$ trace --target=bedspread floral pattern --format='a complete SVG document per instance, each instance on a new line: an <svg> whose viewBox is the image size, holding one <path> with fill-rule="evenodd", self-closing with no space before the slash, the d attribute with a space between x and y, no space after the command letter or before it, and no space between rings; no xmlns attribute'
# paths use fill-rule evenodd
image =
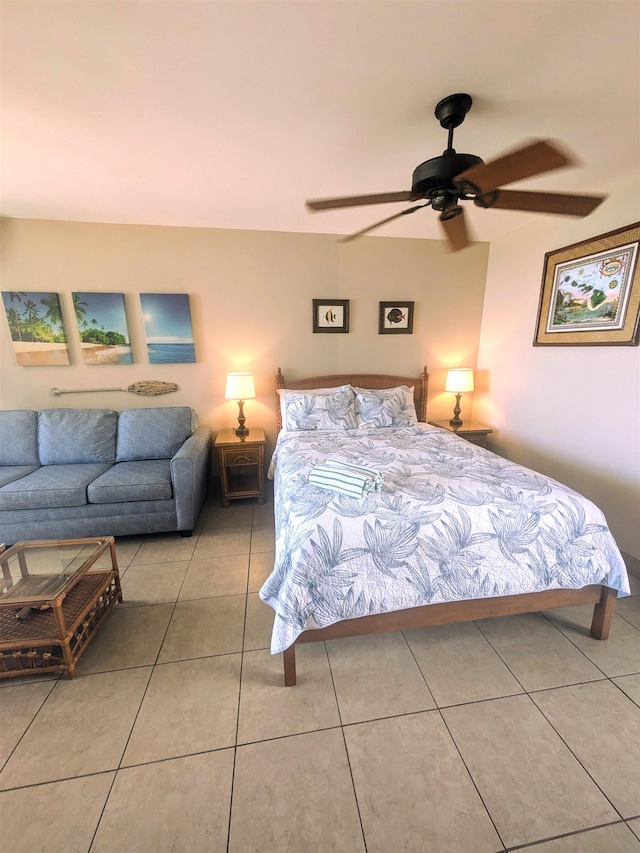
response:
<svg viewBox="0 0 640 853"><path fill-rule="evenodd" d="M413 424L417 422L414 400L413 389L406 386L399 386L394 388L378 390L355 388L356 406L359 427L386 427Z"/></svg>
<svg viewBox="0 0 640 853"><path fill-rule="evenodd" d="M271 653L283 652L306 628L322 627L349 618L441 602L516 594L558 588L576 588L599 582L628 595L629 588L625 565L601 511L585 498L565 486L441 430L423 425L339 431L281 433L269 472L275 479L276 562L259 596L276 610ZM309 471L329 457L383 471L383 490L358 499L325 491L309 484Z"/></svg>
<svg viewBox="0 0 640 853"><path fill-rule="evenodd" d="M287 430L313 430L340 429L351 429L357 426L354 394L352 389L347 386L325 394L308 394L286 391L286 403L285 426Z"/></svg>

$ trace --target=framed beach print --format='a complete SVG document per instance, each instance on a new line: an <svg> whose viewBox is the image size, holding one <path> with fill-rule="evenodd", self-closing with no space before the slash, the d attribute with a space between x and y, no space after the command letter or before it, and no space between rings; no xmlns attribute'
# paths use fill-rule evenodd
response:
<svg viewBox="0 0 640 853"><path fill-rule="evenodd" d="M59 294L52 292L20 292L2 291L2 298L8 323L17 364L21 366L57 366L70 364L68 346L61 309Z"/></svg>
<svg viewBox="0 0 640 853"><path fill-rule="evenodd" d="M380 302L379 321L379 334L412 334L413 328L413 323L414 301L409 302Z"/></svg>
<svg viewBox="0 0 640 853"><path fill-rule="evenodd" d="M124 293L86 292L73 292L72 297L74 310L80 336L83 363L90 365L119 364L129 364L133 362L125 308Z"/></svg>
<svg viewBox="0 0 640 853"><path fill-rule="evenodd" d="M189 298L188 294L152 293L145 293L140 295L145 327L149 361L153 364L180 363L192 363L196 361L191 321Z"/></svg>
<svg viewBox="0 0 640 853"><path fill-rule="evenodd" d="M349 300L313 299L313 333L348 333L349 329Z"/></svg>
<svg viewBox="0 0 640 853"><path fill-rule="evenodd" d="M598 345L638 345L640 338L640 266L638 260L640 240L640 222L548 253L545 258L534 346L553 345L557 346Z"/></svg>

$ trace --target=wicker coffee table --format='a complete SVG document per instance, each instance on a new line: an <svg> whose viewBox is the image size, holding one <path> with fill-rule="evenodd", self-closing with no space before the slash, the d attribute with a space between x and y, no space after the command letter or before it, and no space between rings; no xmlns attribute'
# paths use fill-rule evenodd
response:
<svg viewBox="0 0 640 853"><path fill-rule="evenodd" d="M0 554L0 678L54 671L65 671L69 678L74 678L77 661L113 605L122 598L114 537L19 542ZM108 550L110 554L110 567L89 571Z"/></svg>

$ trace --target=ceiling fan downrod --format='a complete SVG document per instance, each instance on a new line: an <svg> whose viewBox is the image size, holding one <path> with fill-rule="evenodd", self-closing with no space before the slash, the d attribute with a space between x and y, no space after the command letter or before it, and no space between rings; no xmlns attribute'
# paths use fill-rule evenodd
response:
<svg viewBox="0 0 640 853"><path fill-rule="evenodd" d="M448 138L447 149L443 154L451 153L455 154L453 147L453 132L464 120L473 103L472 98L467 94L462 93L448 96L438 102L434 110L434 114L439 121L441 126L448 131Z"/></svg>
<svg viewBox="0 0 640 853"><path fill-rule="evenodd" d="M434 112L442 127L448 131L448 147L441 156L429 159L418 166L414 171L412 177L412 194L428 199L435 210L443 211L457 206L459 200L473 198L473 195L455 186L453 180L457 175L483 163L482 158L469 154L458 154L453 148L453 132L463 121L472 104L472 98L467 94L462 93L448 96L437 103Z"/></svg>

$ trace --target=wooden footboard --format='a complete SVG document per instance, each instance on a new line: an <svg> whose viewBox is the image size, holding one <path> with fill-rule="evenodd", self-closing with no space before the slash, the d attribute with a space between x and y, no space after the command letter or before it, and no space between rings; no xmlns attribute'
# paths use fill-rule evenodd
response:
<svg viewBox="0 0 640 853"><path fill-rule="evenodd" d="M525 613L576 605L595 604L590 631L595 638L604 640L608 638L617 594L615 590L601 585L589 585L577 590L551 590L517 595L435 604L341 621L321 629L308 630L299 635L295 643L283 652L284 676L285 686L294 686L296 682L295 648L297 644L438 625Z"/></svg>

